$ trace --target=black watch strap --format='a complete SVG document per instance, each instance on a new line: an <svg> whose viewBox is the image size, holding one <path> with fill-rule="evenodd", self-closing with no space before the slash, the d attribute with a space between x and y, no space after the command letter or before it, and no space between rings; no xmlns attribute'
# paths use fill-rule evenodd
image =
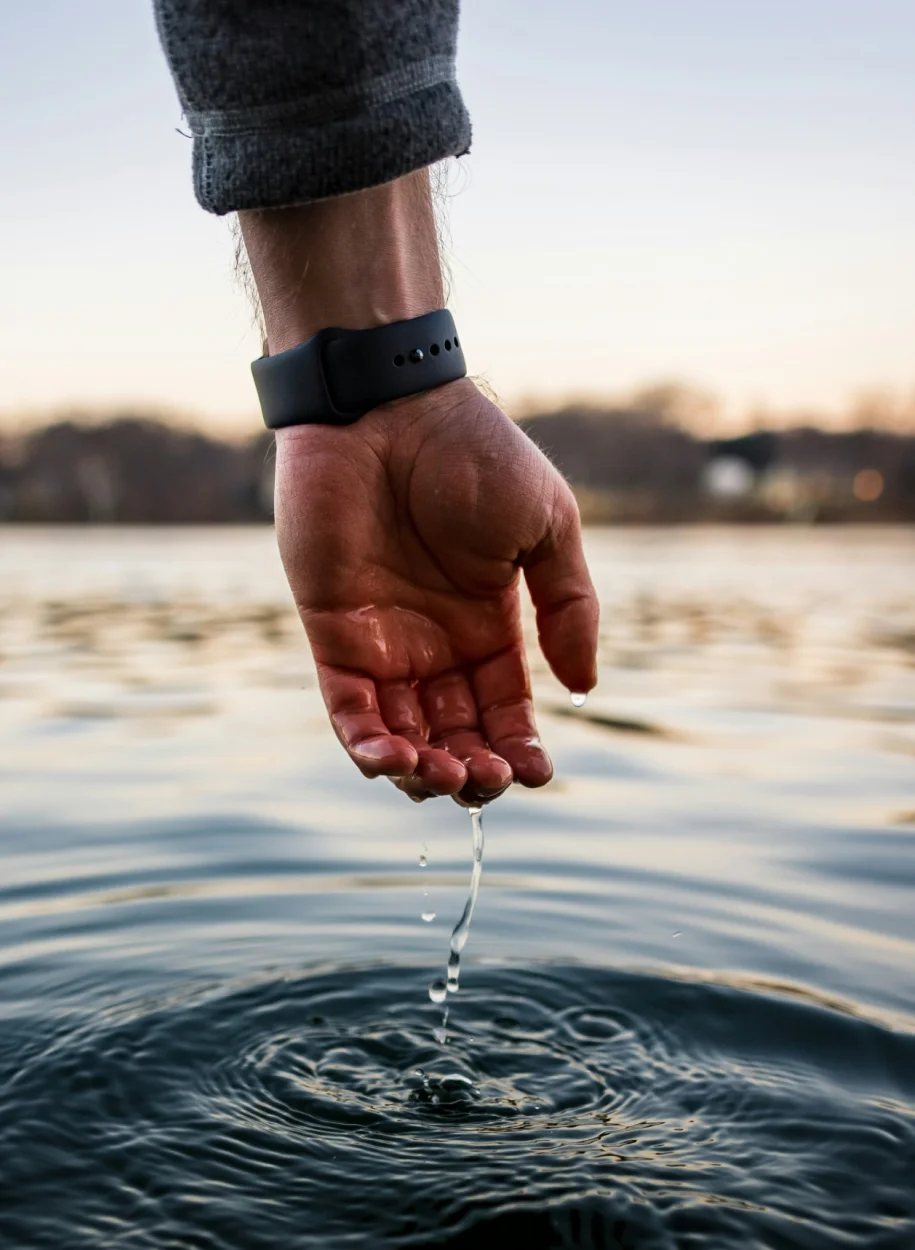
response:
<svg viewBox="0 0 915 1250"><path fill-rule="evenodd" d="M415 318L364 330L325 329L295 347L271 357L261 357L251 367L265 422L270 429L309 423L348 425L379 405L445 384L466 375L466 365L452 316L446 309Z"/></svg>

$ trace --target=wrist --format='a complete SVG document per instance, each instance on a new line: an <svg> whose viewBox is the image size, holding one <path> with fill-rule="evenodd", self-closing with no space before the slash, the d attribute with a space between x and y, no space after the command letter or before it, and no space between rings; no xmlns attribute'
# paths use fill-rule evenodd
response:
<svg viewBox="0 0 915 1250"><path fill-rule="evenodd" d="M428 173L422 170L382 186L296 208L239 212L239 222L264 314L269 354L274 355L296 345L324 328L364 329L413 318L443 307L444 299L442 273Z"/></svg>

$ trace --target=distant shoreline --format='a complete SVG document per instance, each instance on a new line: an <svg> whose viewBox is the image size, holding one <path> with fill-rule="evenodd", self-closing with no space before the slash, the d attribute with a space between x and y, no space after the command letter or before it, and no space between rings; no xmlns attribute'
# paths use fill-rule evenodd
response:
<svg viewBox="0 0 915 1250"><path fill-rule="evenodd" d="M874 428L838 432L812 428L762 430L729 439L702 438L648 406L624 408L573 408L525 417L518 423L564 473L577 495L584 523L640 526L707 524L915 524L915 435ZM264 431L244 442L222 440L154 419L127 416L103 423L62 421L0 441L0 524L175 525L228 525L272 522L274 438Z"/></svg>

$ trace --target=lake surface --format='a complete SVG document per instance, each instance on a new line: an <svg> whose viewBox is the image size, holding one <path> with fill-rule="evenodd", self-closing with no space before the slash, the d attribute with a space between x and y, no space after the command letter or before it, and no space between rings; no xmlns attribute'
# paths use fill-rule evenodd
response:
<svg viewBox="0 0 915 1250"><path fill-rule="evenodd" d="M0 1245L5 1249L478 1247L664 1250L915 1247L915 531L782 529L589 532L588 551L603 603L601 687L578 713L539 662L533 665L542 736L555 759L557 780L543 792L511 791L486 811L482 887L445 1031L427 986L444 972L450 936L467 897L472 847L467 813L445 800L414 807L384 781L362 781L332 738L268 530L0 530Z"/></svg>

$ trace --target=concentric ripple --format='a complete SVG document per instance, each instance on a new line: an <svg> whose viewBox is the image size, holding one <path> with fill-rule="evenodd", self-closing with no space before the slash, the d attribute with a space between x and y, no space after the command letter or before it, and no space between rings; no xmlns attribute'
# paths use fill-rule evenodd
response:
<svg viewBox="0 0 915 1250"><path fill-rule="evenodd" d="M695 1248L701 1247L912 1247L915 1238L915 1036L811 1001L740 985L698 983L581 967L478 968L453 1008L448 1045L433 1040L440 1013L426 998L427 969L340 969L215 986L161 999L113 1003L97 1014L8 1021L0 1048L0 1151L6 1192L0 1202L0 1245L15 1247L271 1247L472 1246L500 1236L507 1247Z"/></svg>

